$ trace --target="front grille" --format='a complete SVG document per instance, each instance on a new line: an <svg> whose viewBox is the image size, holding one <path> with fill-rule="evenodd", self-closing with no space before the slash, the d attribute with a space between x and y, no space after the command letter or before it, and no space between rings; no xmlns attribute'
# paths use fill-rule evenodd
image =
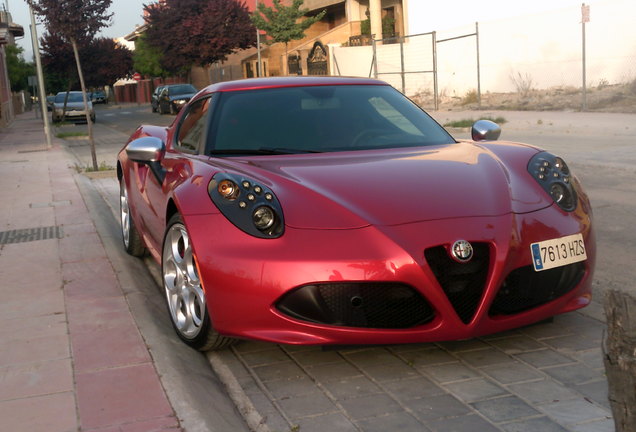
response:
<svg viewBox="0 0 636 432"><path fill-rule="evenodd" d="M522 312L549 302L565 294L575 288L581 280L585 273L585 266L584 261L539 272L534 271L533 266L522 267L511 272L501 286L489 312L490 316L499 315L508 315Z"/></svg>
<svg viewBox="0 0 636 432"><path fill-rule="evenodd" d="M428 302L413 288L404 284L390 283L329 283L303 286L285 295L276 304L277 309L288 316L305 321L329 325L364 328L395 329L411 328L431 321L434 316L434 311Z"/></svg>
<svg viewBox="0 0 636 432"><path fill-rule="evenodd" d="M430 248L425 251L425 257L428 264L459 317L466 324L472 320L483 293L485 287L489 266L489 246L485 243L476 243L472 245L474 254L472 260L466 263L459 263L450 257L446 247L442 246Z"/></svg>

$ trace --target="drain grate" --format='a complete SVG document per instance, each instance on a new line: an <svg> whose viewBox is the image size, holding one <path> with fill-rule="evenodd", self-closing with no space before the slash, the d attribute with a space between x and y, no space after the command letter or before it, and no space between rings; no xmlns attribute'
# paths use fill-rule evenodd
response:
<svg viewBox="0 0 636 432"><path fill-rule="evenodd" d="M0 232L0 245L29 242L52 239L61 239L63 236L63 231L61 227L57 226L51 226L47 227L42 227L22 229Z"/></svg>

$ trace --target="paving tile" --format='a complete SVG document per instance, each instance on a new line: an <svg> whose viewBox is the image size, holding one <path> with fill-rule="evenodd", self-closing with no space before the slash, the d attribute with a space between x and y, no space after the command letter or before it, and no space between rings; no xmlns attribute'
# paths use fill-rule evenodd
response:
<svg viewBox="0 0 636 432"><path fill-rule="evenodd" d="M283 399L278 402L287 416L295 420L304 417L322 414L337 412L338 410L334 403L322 393L314 393L312 394L299 396L287 399Z"/></svg>
<svg viewBox="0 0 636 432"><path fill-rule="evenodd" d="M385 388L393 394L397 399L401 401L444 394L446 391L428 379L423 377L419 377L412 379L406 379L385 383L383 384Z"/></svg>
<svg viewBox="0 0 636 432"><path fill-rule="evenodd" d="M476 415L466 415L458 417L428 422L425 424L434 432L499 432L500 430L482 418Z"/></svg>
<svg viewBox="0 0 636 432"><path fill-rule="evenodd" d="M385 394L375 394L339 401L349 416L355 419L361 419L389 414L403 411L403 408L394 400Z"/></svg>
<svg viewBox="0 0 636 432"><path fill-rule="evenodd" d="M354 425L347 417L340 413L332 413L330 414L298 420L299 431L306 432L321 432L330 431L355 432L359 430Z"/></svg>
<svg viewBox="0 0 636 432"><path fill-rule="evenodd" d="M456 353L457 356L470 365L477 368L499 364L502 364L514 362L514 359L508 355L494 348L486 348L486 349L464 352L460 352Z"/></svg>
<svg viewBox="0 0 636 432"><path fill-rule="evenodd" d="M541 417L530 419L522 420L518 422L513 422L500 426L507 432L567 432L567 430L547 417Z"/></svg>
<svg viewBox="0 0 636 432"><path fill-rule="evenodd" d="M15 290L10 294L3 295L3 300L0 304L0 315L5 319L38 319L36 317L59 314L63 314L65 310L64 299L64 295L60 285L45 290L31 289L27 291Z"/></svg>
<svg viewBox="0 0 636 432"><path fill-rule="evenodd" d="M272 364L274 363L288 361L290 360L286 353L277 346L273 344L271 349L256 352L248 353L241 354L241 357L245 362L248 366L256 366Z"/></svg>
<svg viewBox="0 0 636 432"><path fill-rule="evenodd" d="M572 357L578 360L587 366L594 369L604 369L604 363L602 349L599 347L594 349L572 353Z"/></svg>
<svg viewBox="0 0 636 432"><path fill-rule="evenodd" d="M519 362L515 362L510 364L504 364L486 367L481 369L481 371L502 384L510 384L533 380L542 379L543 375L539 371Z"/></svg>
<svg viewBox="0 0 636 432"><path fill-rule="evenodd" d="M22 339L8 340L0 339L0 352L4 354L0 358L0 367L18 364L23 364L33 362L39 362L47 360L51 360L66 359L70 357L70 351L68 335L59 335L57 336L41 336Z"/></svg>
<svg viewBox="0 0 636 432"><path fill-rule="evenodd" d="M294 359L300 364L304 366L309 366L328 363L339 363L345 361L341 355L336 351L320 351L316 352L312 351L301 351L293 353Z"/></svg>
<svg viewBox="0 0 636 432"><path fill-rule="evenodd" d="M478 401L479 400L508 394L508 392L503 388L488 380L482 378L458 383L445 384L444 388L466 403Z"/></svg>
<svg viewBox="0 0 636 432"><path fill-rule="evenodd" d="M573 330L567 327L553 323L540 323L535 325L529 326L518 330L524 334L537 339L542 340L546 338L557 337L568 335L573 333Z"/></svg>
<svg viewBox="0 0 636 432"><path fill-rule="evenodd" d="M603 375L602 372L592 369L579 363L563 366L558 366L542 369L542 371L561 382L568 384L581 384L592 381L603 379Z"/></svg>
<svg viewBox="0 0 636 432"><path fill-rule="evenodd" d="M348 360L360 367L373 366L389 364L393 364L404 363L390 352L382 348L372 348L353 352L342 353Z"/></svg>
<svg viewBox="0 0 636 432"><path fill-rule="evenodd" d="M76 375L76 381L78 405L82 428L89 429L148 420L172 415L172 409L166 398L153 365L145 364L81 374Z"/></svg>
<svg viewBox="0 0 636 432"><path fill-rule="evenodd" d="M434 396L417 399L405 402L406 406L413 411L418 418L423 421L427 421L439 419L466 415L471 412L470 408L451 395L447 394L444 395Z"/></svg>
<svg viewBox="0 0 636 432"><path fill-rule="evenodd" d="M560 401L545 405L538 406L539 409L559 423L566 426L595 420L603 420L611 416L609 412L594 405L583 399L573 399L575 400Z"/></svg>
<svg viewBox="0 0 636 432"><path fill-rule="evenodd" d="M602 328L599 324L598 332L599 330L599 337L586 337L580 333L571 335L553 338L543 340L543 342L551 346L556 349L561 350L581 351L600 347L601 343L600 333L602 332Z"/></svg>
<svg viewBox="0 0 636 432"><path fill-rule="evenodd" d="M469 351L489 348L488 344L478 339L472 339L468 340L454 341L449 341L438 343L438 345L447 350L451 352L456 352Z"/></svg>
<svg viewBox="0 0 636 432"><path fill-rule="evenodd" d="M479 374L466 366L458 362L459 363L453 363L430 366L419 370L423 373L431 377L436 381L440 383L446 383L465 380L481 376Z"/></svg>
<svg viewBox="0 0 636 432"><path fill-rule="evenodd" d="M68 334L67 322L65 314L56 314L40 316L36 319L24 320L23 317L10 319L0 318L0 340L21 340L30 338L37 334L38 337L53 336L63 336Z"/></svg>
<svg viewBox="0 0 636 432"><path fill-rule="evenodd" d="M69 326L71 333L92 332L96 330L120 327L131 322L132 318L128 305L124 297L120 295L115 297L97 297L93 298L85 297L67 297L66 303Z"/></svg>
<svg viewBox="0 0 636 432"><path fill-rule="evenodd" d="M401 352L397 353L406 363L414 367L423 367L438 364L457 362L457 358L453 356L446 351L436 347L429 347L427 348L423 348L411 351Z"/></svg>
<svg viewBox="0 0 636 432"><path fill-rule="evenodd" d="M388 364L382 364L371 366L367 366L363 367L363 371L372 378L380 382L398 380L419 376L417 371L403 362Z"/></svg>
<svg viewBox="0 0 636 432"><path fill-rule="evenodd" d="M526 400L532 404L542 404L574 399L581 396L571 390L551 380L541 380L543 381L528 382L520 384L515 384L507 386L508 390Z"/></svg>
<svg viewBox="0 0 636 432"><path fill-rule="evenodd" d="M608 410L611 410L611 408L608 396L608 383L606 379L601 380L585 384L574 386L573 388L585 396L591 399Z"/></svg>
<svg viewBox="0 0 636 432"><path fill-rule="evenodd" d="M616 429L614 421L611 419L604 419L606 420L595 421L587 423L573 426L571 428L573 432L615 432Z"/></svg>
<svg viewBox="0 0 636 432"><path fill-rule="evenodd" d="M0 400L8 400L57 393L74 391L73 373L70 359L62 359L43 362L34 362L30 363L13 365L0 368Z"/></svg>
<svg viewBox="0 0 636 432"><path fill-rule="evenodd" d="M337 381L363 375L360 370L348 363L337 363L335 364L323 364L310 367L307 368L308 373L316 379L323 383Z"/></svg>
<svg viewBox="0 0 636 432"><path fill-rule="evenodd" d="M472 405L476 410L489 419L496 423L514 420L532 416L539 415L540 413L522 400L515 396L508 396L505 397L481 401L473 403Z"/></svg>
<svg viewBox="0 0 636 432"><path fill-rule="evenodd" d="M382 390L368 378L364 376L358 376L343 379L338 381L330 381L323 383L324 387L335 397L339 400L343 400L351 398L380 393Z"/></svg>
<svg viewBox="0 0 636 432"><path fill-rule="evenodd" d="M109 328L95 329L89 332L71 332L71 338L74 366L77 374L93 370L150 362L151 358L145 344L131 318L130 322L117 326L109 326Z"/></svg>
<svg viewBox="0 0 636 432"><path fill-rule="evenodd" d="M558 353L551 349L546 349L537 351L518 354L514 356L535 367L540 368L561 365L568 364L572 364L575 360Z"/></svg>
<svg viewBox="0 0 636 432"><path fill-rule="evenodd" d="M2 419L2 430L11 431L46 432L73 432L79 430L76 412L75 399L73 392L64 392L35 397L0 402L0 419Z"/></svg>
<svg viewBox="0 0 636 432"><path fill-rule="evenodd" d="M107 259L100 238L97 234L85 234L81 235L74 235L70 237L66 237L59 240L60 248L60 257L63 263L77 262L88 260L103 259Z"/></svg>
<svg viewBox="0 0 636 432"><path fill-rule="evenodd" d="M525 335L515 335L509 337L491 340L489 340L489 343L507 354L516 354L529 351L534 351L542 348L545 346L535 340Z"/></svg>
<svg viewBox="0 0 636 432"><path fill-rule="evenodd" d="M294 397L301 395L320 392L320 388L315 385L308 377L304 376L299 378L287 380L287 379L270 381L265 382L265 386L270 392L275 399L282 399Z"/></svg>
<svg viewBox="0 0 636 432"><path fill-rule="evenodd" d="M426 432L431 431L414 417L406 412L398 412L375 418L357 421L358 426L365 432L411 431ZM324 429L325 432L328 429ZM331 429L335 431L337 429Z"/></svg>
<svg viewBox="0 0 636 432"><path fill-rule="evenodd" d="M284 362L281 362L269 365L254 367L253 370L262 381L266 381L284 379L296 379L306 375L301 368L291 361Z"/></svg>
<svg viewBox="0 0 636 432"><path fill-rule="evenodd" d="M123 425L120 426L121 432L176 432L181 430L177 419L173 415L161 418L141 421Z"/></svg>
<svg viewBox="0 0 636 432"><path fill-rule="evenodd" d="M117 296L121 296L122 293L109 260L99 259L97 260L86 260L79 262L64 263L62 266L62 275L65 282L65 286L64 291L67 296L73 296L93 298L98 297Z"/></svg>

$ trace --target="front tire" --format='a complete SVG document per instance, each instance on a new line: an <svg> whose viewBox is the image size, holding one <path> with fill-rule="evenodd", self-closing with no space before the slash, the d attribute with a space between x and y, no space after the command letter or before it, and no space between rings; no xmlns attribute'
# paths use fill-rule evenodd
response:
<svg viewBox="0 0 636 432"><path fill-rule="evenodd" d="M145 247L141 236L135 226L131 216L129 202L124 178L122 177L120 181L120 216L122 237L124 248L128 254L139 257L144 255L145 251Z"/></svg>
<svg viewBox="0 0 636 432"><path fill-rule="evenodd" d="M235 339L222 336L213 329L206 304L206 294L199 277L196 260L188 232L180 215L176 213L168 222L164 238L162 256L162 277L168 308L173 326L178 335L186 344L200 351L217 350L224 348L234 343Z"/></svg>

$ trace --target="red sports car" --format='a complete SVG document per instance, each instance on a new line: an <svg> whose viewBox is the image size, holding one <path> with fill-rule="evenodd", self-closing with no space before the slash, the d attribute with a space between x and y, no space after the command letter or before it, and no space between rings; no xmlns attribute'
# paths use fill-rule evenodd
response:
<svg viewBox="0 0 636 432"><path fill-rule="evenodd" d="M386 83L372 79L299 77L255 79L215 84L199 92L181 111L170 127L140 126L119 154L117 167L121 190L121 217L124 248L133 256L149 252L161 265L167 304L176 332L187 344L202 350L221 348L241 337L288 344L396 344L469 338L526 325L589 305L595 257L595 241L590 203L579 182L561 158L529 145L496 141L501 130L493 123L479 120L473 128L473 141L456 141L426 113Z"/></svg>

